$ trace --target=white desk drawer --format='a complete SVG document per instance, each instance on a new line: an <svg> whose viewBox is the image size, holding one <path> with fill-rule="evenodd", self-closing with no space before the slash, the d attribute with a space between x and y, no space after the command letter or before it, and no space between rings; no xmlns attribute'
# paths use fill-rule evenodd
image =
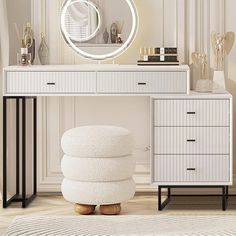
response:
<svg viewBox="0 0 236 236"><path fill-rule="evenodd" d="M190 156L186 155L185 156L177 155L156 155L154 158L154 181L157 182L226 182L230 181L230 160L229 156L225 155L209 155L211 156L199 155Z"/></svg>
<svg viewBox="0 0 236 236"><path fill-rule="evenodd" d="M187 72L116 72L98 72L97 88L98 93L183 93L183 94L187 92Z"/></svg>
<svg viewBox="0 0 236 236"><path fill-rule="evenodd" d="M154 150L155 154L229 154L230 150L229 151L230 145L230 134L229 127L156 127L155 130L154 146Z"/></svg>
<svg viewBox="0 0 236 236"><path fill-rule="evenodd" d="M229 126L230 120L230 115L229 117L230 111L229 100L154 100L154 116L155 126Z"/></svg>
<svg viewBox="0 0 236 236"><path fill-rule="evenodd" d="M21 93L29 94L38 93L96 93L96 72L31 72L25 71L27 72L7 72L6 87L6 93L14 94Z"/></svg>

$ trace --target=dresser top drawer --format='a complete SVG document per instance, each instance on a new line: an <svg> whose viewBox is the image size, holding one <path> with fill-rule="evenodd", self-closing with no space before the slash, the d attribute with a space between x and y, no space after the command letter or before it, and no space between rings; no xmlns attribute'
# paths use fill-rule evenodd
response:
<svg viewBox="0 0 236 236"><path fill-rule="evenodd" d="M208 100L191 100L185 99L187 100L154 100L154 126L230 126L230 99Z"/></svg>

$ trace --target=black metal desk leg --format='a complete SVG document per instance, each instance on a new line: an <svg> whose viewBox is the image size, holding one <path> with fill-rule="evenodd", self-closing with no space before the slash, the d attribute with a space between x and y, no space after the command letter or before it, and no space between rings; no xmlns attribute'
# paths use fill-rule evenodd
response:
<svg viewBox="0 0 236 236"><path fill-rule="evenodd" d="M227 185L226 188L226 197L228 201L229 190L229 187Z"/></svg>
<svg viewBox="0 0 236 236"><path fill-rule="evenodd" d="M168 198L172 197L171 196L171 188L169 186L168 191Z"/></svg>
<svg viewBox="0 0 236 236"><path fill-rule="evenodd" d="M26 206L26 103L25 98L22 98L22 207L25 208Z"/></svg>
<svg viewBox="0 0 236 236"><path fill-rule="evenodd" d="M158 210L161 211L162 210L161 207L161 201L162 203L161 197L162 193L161 192L161 186L158 186Z"/></svg>
<svg viewBox="0 0 236 236"><path fill-rule="evenodd" d="M34 144L34 150L33 148L34 152L33 154L34 156L34 165L33 169L34 168L33 172L34 178L34 185L33 189L34 187L33 194L36 195L37 193L37 100L38 99L34 98L33 103L34 122L33 127L34 125L33 130L34 134L33 135L34 141L33 146Z"/></svg>
<svg viewBox="0 0 236 236"><path fill-rule="evenodd" d="M228 201L228 186L223 186L222 189L222 210L225 211L227 207Z"/></svg>
<svg viewBox="0 0 236 236"><path fill-rule="evenodd" d="M7 100L4 96L3 98L3 208L6 208L7 206Z"/></svg>
<svg viewBox="0 0 236 236"><path fill-rule="evenodd" d="M7 207L13 202L21 202L23 208L27 207L32 200L36 197L37 191L37 97L11 97L5 96L7 97L3 97L3 208ZM7 143L8 135L8 116L7 118L8 109L7 105L8 100L16 100L15 120L16 130L15 134L16 146L16 169L15 167L16 173L16 190L14 195L9 199L7 199L7 191L8 169L7 164L8 154L7 150L8 142ZM26 100L33 100L33 194L27 198L26 179L26 132ZM21 153L21 165L20 162L20 151ZM21 116L21 123L20 120L20 114ZM20 184L20 178L21 180L21 187ZM19 177L21 172L21 178ZM19 131L21 127L21 132Z"/></svg>
<svg viewBox="0 0 236 236"><path fill-rule="evenodd" d="M20 193L20 126L19 121L20 123L19 114L20 116L19 109L19 99L16 99L16 194L19 195Z"/></svg>

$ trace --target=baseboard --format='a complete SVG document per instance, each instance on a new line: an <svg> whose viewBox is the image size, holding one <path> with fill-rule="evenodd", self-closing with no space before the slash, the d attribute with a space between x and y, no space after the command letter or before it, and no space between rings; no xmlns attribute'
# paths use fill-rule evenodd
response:
<svg viewBox="0 0 236 236"><path fill-rule="evenodd" d="M60 184L57 182L49 182L45 181L39 185L38 192L41 193L49 193L51 194L60 192ZM173 193L180 194L189 194L193 193L194 194L196 193L203 194L205 193L214 194L218 193L222 190L218 189L173 189ZM147 194L152 193L157 193L157 186L149 184L150 183L145 183L141 184L137 184L136 187L136 192L139 193L143 193ZM233 181L235 184L235 185L229 186L229 193L232 194L236 194L236 174L233 177Z"/></svg>

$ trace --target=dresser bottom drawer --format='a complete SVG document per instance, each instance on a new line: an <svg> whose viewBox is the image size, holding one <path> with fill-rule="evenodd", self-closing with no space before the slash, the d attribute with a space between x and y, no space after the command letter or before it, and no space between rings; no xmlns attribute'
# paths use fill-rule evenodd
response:
<svg viewBox="0 0 236 236"><path fill-rule="evenodd" d="M216 182L226 182L230 181L230 159L228 155L155 155L154 160L154 182Z"/></svg>

